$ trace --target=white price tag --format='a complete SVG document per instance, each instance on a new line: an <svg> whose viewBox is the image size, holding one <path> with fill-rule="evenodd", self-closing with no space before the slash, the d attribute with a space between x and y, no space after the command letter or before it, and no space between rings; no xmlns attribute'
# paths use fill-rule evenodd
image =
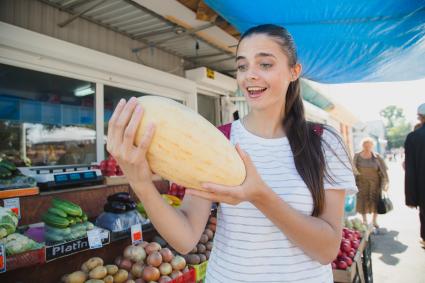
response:
<svg viewBox="0 0 425 283"><path fill-rule="evenodd" d="M19 219L21 218L20 203L19 198L10 198L8 199L4 199L4 207L9 209L13 211L16 215L17 214Z"/></svg>
<svg viewBox="0 0 425 283"><path fill-rule="evenodd" d="M6 272L6 252L4 244L0 244L0 273L2 273Z"/></svg>
<svg viewBox="0 0 425 283"><path fill-rule="evenodd" d="M143 241L142 228L140 223L131 226L131 234L132 244L137 244Z"/></svg>
<svg viewBox="0 0 425 283"><path fill-rule="evenodd" d="M90 249L94 249L101 248L102 246L101 235L100 230L96 229L92 229L94 230L87 231L88 240Z"/></svg>

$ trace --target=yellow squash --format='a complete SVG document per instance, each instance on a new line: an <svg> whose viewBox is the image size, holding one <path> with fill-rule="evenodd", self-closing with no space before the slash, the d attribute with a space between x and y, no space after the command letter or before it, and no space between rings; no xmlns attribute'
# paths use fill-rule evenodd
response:
<svg viewBox="0 0 425 283"><path fill-rule="evenodd" d="M166 179L188 188L203 190L201 186L201 182L209 182L231 186L240 185L244 180L246 174L244 164L234 147L220 131L206 119L191 109L173 100L157 96L144 96L137 99L144 109L144 115L136 133L135 144L139 143L148 124L153 122L156 126L155 133L147 155L148 161L152 170L157 174Z"/></svg>

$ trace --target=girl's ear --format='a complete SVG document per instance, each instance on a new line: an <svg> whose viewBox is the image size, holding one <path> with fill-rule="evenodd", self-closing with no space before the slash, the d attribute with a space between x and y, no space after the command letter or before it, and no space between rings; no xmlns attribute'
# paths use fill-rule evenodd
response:
<svg viewBox="0 0 425 283"><path fill-rule="evenodd" d="M302 65L298 63L296 64L295 65L295 66L291 68L291 79L292 81L296 81L300 76L302 71Z"/></svg>

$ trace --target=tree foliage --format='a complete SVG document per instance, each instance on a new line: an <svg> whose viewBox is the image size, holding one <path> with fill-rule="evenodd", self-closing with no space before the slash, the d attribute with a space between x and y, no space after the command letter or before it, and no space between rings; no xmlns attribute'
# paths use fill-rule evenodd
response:
<svg viewBox="0 0 425 283"><path fill-rule="evenodd" d="M407 135L411 130L411 125L407 121L405 117L402 109L394 105L390 105L380 111L380 115L385 119L386 137L388 142L387 147L389 149L402 147L404 143L405 139Z"/></svg>

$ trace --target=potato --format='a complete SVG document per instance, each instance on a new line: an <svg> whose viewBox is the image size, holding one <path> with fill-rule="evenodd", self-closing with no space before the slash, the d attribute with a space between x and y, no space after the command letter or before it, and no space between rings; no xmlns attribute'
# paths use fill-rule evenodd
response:
<svg viewBox="0 0 425 283"><path fill-rule="evenodd" d="M104 281L99 279L92 279L85 281L85 283L104 283Z"/></svg>
<svg viewBox="0 0 425 283"><path fill-rule="evenodd" d="M198 253L205 253L206 249L206 246L203 244L198 244L197 247Z"/></svg>
<svg viewBox="0 0 425 283"><path fill-rule="evenodd" d="M196 245L190 252L192 254L194 254L198 252Z"/></svg>
<svg viewBox="0 0 425 283"><path fill-rule="evenodd" d="M207 241L206 248L207 250L211 251L213 247L213 242L209 241L208 243Z"/></svg>
<svg viewBox="0 0 425 283"><path fill-rule="evenodd" d="M195 265L200 263L201 259L200 259L199 255L195 254L189 254L187 257L187 261L190 265L191 264Z"/></svg>
<svg viewBox="0 0 425 283"><path fill-rule="evenodd" d="M201 244L205 244L207 243L209 239L208 235L204 234L202 234L199 241Z"/></svg>
<svg viewBox="0 0 425 283"><path fill-rule="evenodd" d="M117 273L118 271L118 266L114 265L106 265L107 272L109 275L113 275Z"/></svg>
<svg viewBox="0 0 425 283"><path fill-rule="evenodd" d="M113 276L114 280L114 283L124 283L128 278L128 271L127 271L123 269L119 269L117 273Z"/></svg>
<svg viewBox="0 0 425 283"><path fill-rule="evenodd" d="M102 266L97 266L97 267L91 270L89 274L89 277L92 279L102 279L108 275L106 267Z"/></svg>
<svg viewBox="0 0 425 283"><path fill-rule="evenodd" d="M87 278L87 274L81 271L75 271L67 276L65 280L66 283L83 283L85 282Z"/></svg>
<svg viewBox="0 0 425 283"><path fill-rule="evenodd" d="M90 271L87 265L87 262L84 262L81 267L81 270L86 273L88 274Z"/></svg>
<svg viewBox="0 0 425 283"><path fill-rule="evenodd" d="M216 230L216 224L208 224L208 226L207 226L209 230L213 231L213 234Z"/></svg>
<svg viewBox="0 0 425 283"><path fill-rule="evenodd" d="M205 228L204 234L205 234L207 235L209 240L212 240L214 235L213 231L207 228L206 230Z"/></svg>
<svg viewBox="0 0 425 283"><path fill-rule="evenodd" d="M104 263L102 258L98 257L92 257L94 258L90 258L87 262L86 260L85 265L87 266L88 270L91 270L97 267L98 266L102 266Z"/></svg>
<svg viewBox="0 0 425 283"><path fill-rule="evenodd" d="M204 254L199 254L200 260L201 263L206 261L207 259L206 255Z"/></svg>
<svg viewBox="0 0 425 283"><path fill-rule="evenodd" d="M106 276L103 280L104 283L113 283L114 281L114 279L112 275L107 275L109 276Z"/></svg>

